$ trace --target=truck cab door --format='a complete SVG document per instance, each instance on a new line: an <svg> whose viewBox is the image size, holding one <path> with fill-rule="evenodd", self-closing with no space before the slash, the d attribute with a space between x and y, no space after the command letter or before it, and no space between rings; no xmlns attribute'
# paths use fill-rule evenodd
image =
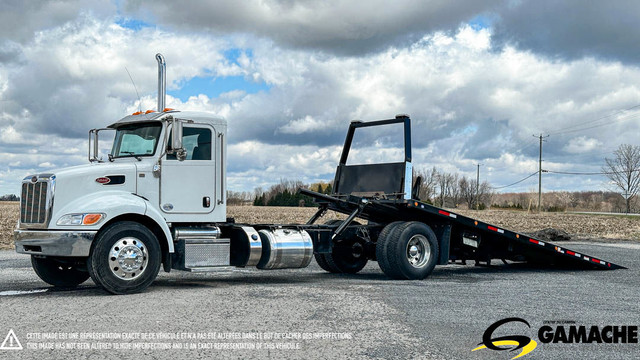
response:
<svg viewBox="0 0 640 360"><path fill-rule="evenodd" d="M160 207L164 213L179 214L200 214L211 213L216 205L216 165L214 150L218 148L216 142L218 138L215 128L206 124L193 123L195 124L185 124L183 130L183 146L186 151L186 159L182 161L177 160L175 154L166 154L162 162L160 181Z"/></svg>

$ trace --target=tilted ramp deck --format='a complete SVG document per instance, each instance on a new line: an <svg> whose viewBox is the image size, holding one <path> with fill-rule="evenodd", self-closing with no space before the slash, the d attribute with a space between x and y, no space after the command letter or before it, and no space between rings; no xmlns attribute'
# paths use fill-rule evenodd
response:
<svg viewBox="0 0 640 360"><path fill-rule="evenodd" d="M378 228L395 221L419 221L431 227L439 241L439 264L446 264L450 261L474 261L478 264L483 262L490 264L492 259L523 261L544 265L570 266L575 268L624 269L622 266L523 234L515 232L430 205L417 199L421 181L416 181L412 186L411 121L407 115L398 115L395 119L381 120L368 122L354 121L350 124L339 163L335 175L332 196L304 189L299 190L304 194L314 198L320 205L320 209L309 221L308 226L314 223L324 211L331 210L349 215L345 224L338 227L335 232L339 234L356 216L380 225ZM348 165L347 161L356 129L384 126L402 123L404 139L404 162Z"/></svg>
<svg viewBox="0 0 640 360"><path fill-rule="evenodd" d="M616 269L626 269L623 266L555 244L493 225L415 200L377 200L350 196L344 199L307 190L301 188L301 193L313 197L326 209L346 214L351 214L359 209L358 217L377 223L386 224L395 221L419 221L431 226L441 240L440 264L458 260L463 261L467 260L489 262L493 259L519 261L526 261L542 265L550 265L611 270ZM473 248L464 244L463 236L471 236L476 235L477 247Z"/></svg>

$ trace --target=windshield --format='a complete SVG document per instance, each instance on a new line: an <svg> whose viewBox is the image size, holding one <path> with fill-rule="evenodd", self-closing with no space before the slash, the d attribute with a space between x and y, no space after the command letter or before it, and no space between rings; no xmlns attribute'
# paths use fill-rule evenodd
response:
<svg viewBox="0 0 640 360"><path fill-rule="evenodd" d="M156 147L162 128L161 122L154 122L152 123L133 124L122 126L117 128L112 151L111 153L114 158L118 157L137 156L149 156L154 155Z"/></svg>

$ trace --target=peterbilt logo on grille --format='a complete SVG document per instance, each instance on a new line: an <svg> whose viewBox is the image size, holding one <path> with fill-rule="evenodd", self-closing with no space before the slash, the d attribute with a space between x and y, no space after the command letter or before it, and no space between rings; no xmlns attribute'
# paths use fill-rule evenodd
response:
<svg viewBox="0 0 640 360"><path fill-rule="evenodd" d="M37 176L33 176L30 180L32 183L36 183L38 180Z"/></svg>
<svg viewBox="0 0 640 360"><path fill-rule="evenodd" d="M107 177L99 177L98 179L97 177L95 181L99 183L104 185L110 183L111 181L111 179Z"/></svg>

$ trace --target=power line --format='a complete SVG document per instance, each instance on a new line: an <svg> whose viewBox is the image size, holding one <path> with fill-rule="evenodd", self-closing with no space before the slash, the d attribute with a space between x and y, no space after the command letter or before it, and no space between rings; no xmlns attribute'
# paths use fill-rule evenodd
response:
<svg viewBox="0 0 640 360"><path fill-rule="evenodd" d="M622 173L627 173L625 172L568 172L548 170L542 170L543 173L561 174L566 175L604 175ZM513 183L507 185L495 187L492 186L493 189L500 189L510 187L518 184L540 173L537 171ZM640 171L640 169L636 169L632 171L635 172Z"/></svg>
<svg viewBox="0 0 640 360"><path fill-rule="evenodd" d="M558 129L554 130L557 132L551 133L554 135L571 132L585 130L609 124L611 122L606 122L606 123L591 127L592 126L582 129L573 129L574 128L579 128L579 127L599 122L600 121L605 120L609 118L637 108L640 108L640 104L633 106L625 109L619 110L611 114L603 116L599 118L589 121ZM619 121L625 117L612 120L614 121ZM568 130L572 128L573 130ZM631 114L634 115L636 114Z"/></svg>
<svg viewBox="0 0 640 360"><path fill-rule="evenodd" d="M500 189L508 187L513 186L522 182L538 174L538 171L535 172L520 180L508 185L501 186L495 187L491 187L494 189Z"/></svg>
<svg viewBox="0 0 640 360"><path fill-rule="evenodd" d="M543 170L543 172L548 173L558 174L569 175L602 175L621 174L626 174L629 172L625 171L601 172L567 172L561 171ZM640 171L640 169L636 169L634 170L629 171L631 172L635 172Z"/></svg>
<svg viewBox="0 0 640 360"><path fill-rule="evenodd" d="M614 121L618 121L620 120L632 118L631 116L629 117L622 117L608 122L583 128L576 129L552 133L552 135L558 135L576 132L593 129L596 128L609 125ZM634 116L639 114L635 113L637 114L633 114Z"/></svg>

